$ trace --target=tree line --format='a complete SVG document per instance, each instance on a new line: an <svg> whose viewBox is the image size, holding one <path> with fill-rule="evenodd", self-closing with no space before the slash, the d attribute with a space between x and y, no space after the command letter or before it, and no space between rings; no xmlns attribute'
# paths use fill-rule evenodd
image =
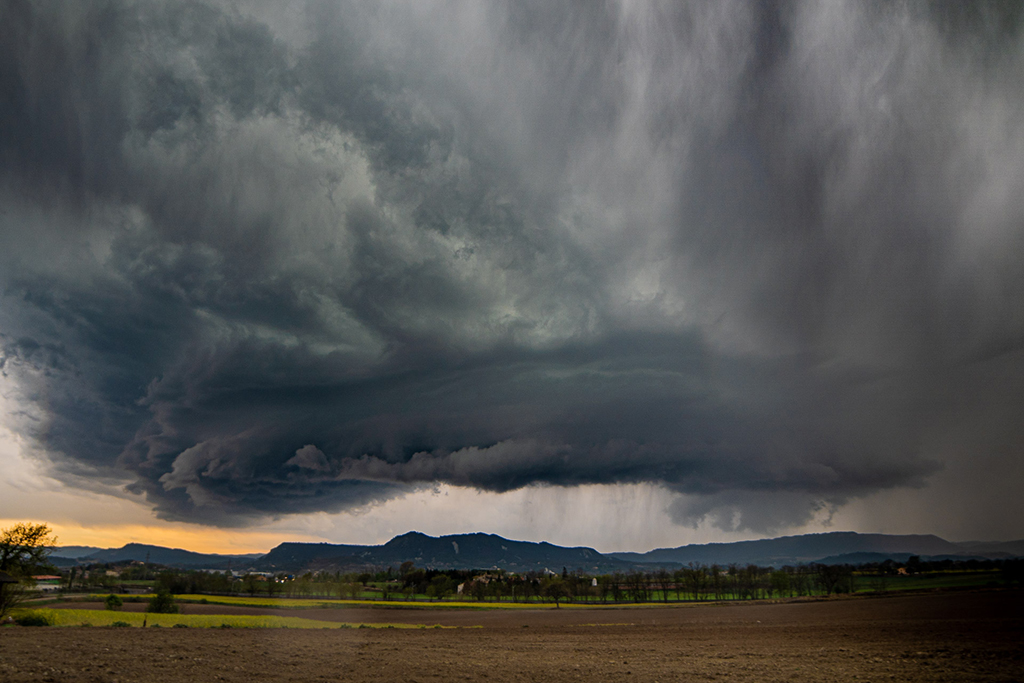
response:
<svg viewBox="0 0 1024 683"><path fill-rule="evenodd" d="M908 563L892 563L876 566L814 564L777 568L754 565L715 565L693 564L671 571L665 568L596 574L581 571L509 573L499 570L441 570L416 567L409 561L397 569L389 568L371 572L310 572L291 574L233 576L227 573L166 569L154 574L155 588L174 594L229 594L273 597L376 600L433 601L465 600L482 602L619 604L624 603L716 601L772 599L851 593L860 590L886 591L909 565L913 572L998 571L995 575L1010 583L1020 583L1024 560L1010 560L928 563L913 559Z"/></svg>
<svg viewBox="0 0 1024 683"><path fill-rule="evenodd" d="M164 594L225 594L276 597L361 599L422 601L465 600L526 603L552 602L557 606L564 602L600 604L765 599L848 593L861 589L885 591L897 576L930 572L991 571L1008 585L1024 584L1024 560L945 560L929 563L913 555L904 563L891 561L861 565L814 564L776 568L753 565L692 564L671 570L663 568L596 574L580 571L509 573L499 570L443 570L417 567L410 560L399 567L360 572L320 571L266 574L173 569L140 562L124 564L98 564L61 571L65 591L87 590L124 591L130 582ZM26 595L31 575L59 573L47 560L57 541L46 525L20 524L0 531L0 585L0 616Z"/></svg>

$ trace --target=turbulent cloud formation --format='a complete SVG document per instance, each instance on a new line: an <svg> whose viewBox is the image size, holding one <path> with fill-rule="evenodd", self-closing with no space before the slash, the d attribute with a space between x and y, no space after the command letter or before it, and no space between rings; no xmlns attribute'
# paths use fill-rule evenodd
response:
<svg viewBox="0 0 1024 683"><path fill-rule="evenodd" d="M800 524L813 513L884 489L921 486L951 458L969 459L981 447L1020 453L1024 359L1024 16L1016 3L431 3L267 3L244 10L232 3L105 2L81 4L13 0L0 3L0 363L22 410L11 418L60 478L82 487L125 480L165 518L231 525L287 513L352 508L441 482L496 492L528 486L652 482L686 495L670 512L680 524L711 520L724 528L764 530ZM934 448L953 432L959 449Z"/></svg>

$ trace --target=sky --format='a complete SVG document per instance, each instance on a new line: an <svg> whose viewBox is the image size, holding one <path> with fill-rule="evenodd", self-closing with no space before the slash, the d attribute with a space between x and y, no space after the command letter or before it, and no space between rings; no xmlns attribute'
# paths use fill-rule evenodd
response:
<svg viewBox="0 0 1024 683"><path fill-rule="evenodd" d="M340 2L0 1L0 525L28 519L50 523L62 543L110 546L136 541L208 551L262 552L285 540L379 543L412 529L435 535L476 531L616 551L837 530L937 534L952 541L1024 539L1024 42L1024 8L1017 2Z"/></svg>

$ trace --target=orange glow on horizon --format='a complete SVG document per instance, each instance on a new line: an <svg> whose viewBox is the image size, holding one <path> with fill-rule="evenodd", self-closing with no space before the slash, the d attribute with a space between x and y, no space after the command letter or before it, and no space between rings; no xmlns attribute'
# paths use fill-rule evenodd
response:
<svg viewBox="0 0 1024 683"><path fill-rule="evenodd" d="M84 527L77 525L54 523L44 520L14 519L0 519L0 528L6 528L20 522L45 523L52 529L60 546L79 545L107 548L118 548L132 542L187 550L202 553L233 554L265 553L284 541L309 542L324 542L322 538L299 534L239 529L212 529L194 526L174 526L131 524Z"/></svg>

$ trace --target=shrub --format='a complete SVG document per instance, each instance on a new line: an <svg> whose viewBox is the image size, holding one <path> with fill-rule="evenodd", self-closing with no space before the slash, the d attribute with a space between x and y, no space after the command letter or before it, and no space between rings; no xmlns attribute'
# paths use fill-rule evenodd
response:
<svg viewBox="0 0 1024 683"><path fill-rule="evenodd" d="M105 608L108 610L119 610L123 605L123 600L118 596L114 594L111 594L106 597L105 601Z"/></svg>
<svg viewBox="0 0 1024 683"><path fill-rule="evenodd" d="M30 612L15 618L16 623L22 626L49 626L52 624L46 615L34 612Z"/></svg>
<svg viewBox="0 0 1024 683"><path fill-rule="evenodd" d="M122 628L126 627L130 627L131 625L130 623L123 621L116 621L111 624L112 627Z"/></svg>
<svg viewBox="0 0 1024 683"><path fill-rule="evenodd" d="M178 606L174 603L172 595L165 590L160 590L149 602L145 612L154 613L177 614L179 610Z"/></svg>
<svg viewBox="0 0 1024 683"><path fill-rule="evenodd" d="M189 624L181 623L180 622L173 625L173 628L189 628Z"/></svg>

